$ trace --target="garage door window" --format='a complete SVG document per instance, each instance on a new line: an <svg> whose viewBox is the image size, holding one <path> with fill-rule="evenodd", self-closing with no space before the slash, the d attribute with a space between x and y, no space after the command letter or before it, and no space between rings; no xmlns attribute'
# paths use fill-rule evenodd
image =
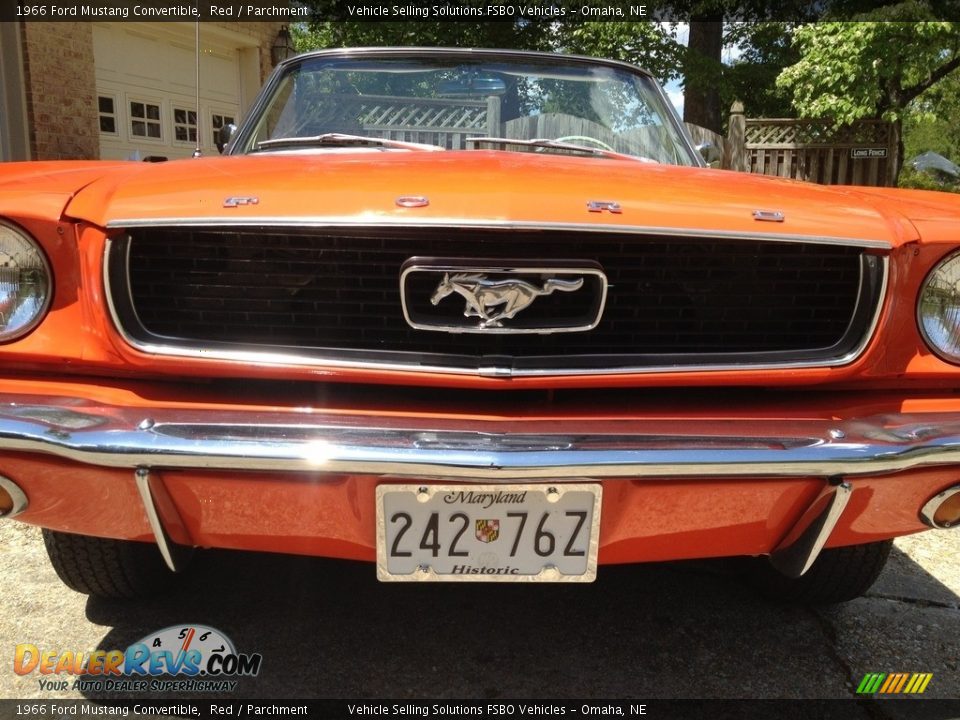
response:
<svg viewBox="0 0 960 720"><path fill-rule="evenodd" d="M197 143L197 115L195 110L174 107L174 137L177 142Z"/></svg>
<svg viewBox="0 0 960 720"><path fill-rule="evenodd" d="M130 101L130 127L132 136L141 138L162 139L161 114L160 105L148 102Z"/></svg>
<svg viewBox="0 0 960 720"><path fill-rule="evenodd" d="M118 135L117 126L116 102L114 97L101 95L98 98L99 125L101 134Z"/></svg>

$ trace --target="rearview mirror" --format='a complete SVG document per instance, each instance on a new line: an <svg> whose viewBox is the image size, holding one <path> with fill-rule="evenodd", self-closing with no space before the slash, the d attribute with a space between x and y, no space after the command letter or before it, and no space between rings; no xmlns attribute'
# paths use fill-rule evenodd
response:
<svg viewBox="0 0 960 720"><path fill-rule="evenodd" d="M465 75L458 78L446 80L440 83L438 90L439 95L445 97L486 97L492 95L503 95L506 91L506 86L503 80L498 77L492 76Z"/></svg>
<svg viewBox="0 0 960 720"><path fill-rule="evenodd" d="M222 154L227 146L228 146L237 128L235 124L229 123L222 126L217 133L217 137L216 146L219 152Z"/></svg>

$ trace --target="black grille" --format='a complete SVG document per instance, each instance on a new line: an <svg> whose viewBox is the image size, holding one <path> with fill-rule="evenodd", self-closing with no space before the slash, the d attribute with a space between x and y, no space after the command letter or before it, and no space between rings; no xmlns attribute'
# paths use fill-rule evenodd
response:
<svg viewBox="0 0 960 720"><path fill-rule="evenodd" d="M112 297L125 331L137 341L207 348L238 346L293 347L332 357L365 358L454 366L498 365L548 368L725 362L740 364L776 359L821 361L847 354L863 341L880 297L881 261L854 247L824 244L567 232L389 228L338 230L248 228L233 230L174 228L135 229L127 239L114 243L111 259ZM606 274L610 289L600 325L591 331L550 335L451 334L410 328L403 317L399 280L402 265L413 256L515 260L576 260L599 264Z"/></svg>

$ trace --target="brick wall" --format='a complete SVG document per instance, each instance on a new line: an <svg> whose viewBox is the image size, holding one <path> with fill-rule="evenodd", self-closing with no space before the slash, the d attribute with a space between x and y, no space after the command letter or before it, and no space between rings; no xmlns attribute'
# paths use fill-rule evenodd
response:
<svg viewBox="0 0 960 720"><path fill-rule="evenodd" d="M94 68L92 25L88 23L58 22L21 23L26 97L26 106L32 157L36 159L84 159L97 158L99 154L99 137Z"/></svg>

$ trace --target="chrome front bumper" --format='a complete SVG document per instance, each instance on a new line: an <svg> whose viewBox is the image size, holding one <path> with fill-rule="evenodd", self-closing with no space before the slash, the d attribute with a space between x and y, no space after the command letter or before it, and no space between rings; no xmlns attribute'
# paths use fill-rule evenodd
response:
<svg viewBox="0 0 960 720"><path fill-rule="evenodd" d="M837 421L821 419L770 420L766 419L705 420L587 419L551 420L396 417L385 415L309 410L266 412L208 409L142 409L108 406L71 398L0 395L0 451L19 451L51 455L86 464L116 468L179 468L355 474L454 480L508 481L547 479L689 477L825 477L887 474L927 466L960 463L960 414L893 414Z"/></svg>
<svg viewBox="0 0 960 720"><path fill-rule="evenodd" d="M960 414L892 414L837 421L818 419L650 420L642 419L490 420L333 412L304 409L270 412L211 409L134 409L56 397L0 397L0 451L39 453L104 467L131 469L153 533L166 563L176 571L188 549L175 545L167 531L167 524L180 518L163 518L158 510L151 468L309 472L315 481L318 474L498 482L586 479L823 477L823 489L772 552L769 560L782 573L796 577L808 570L828 540L854 490L856 476L886 474L929 466L960 463Z"/></svg>

